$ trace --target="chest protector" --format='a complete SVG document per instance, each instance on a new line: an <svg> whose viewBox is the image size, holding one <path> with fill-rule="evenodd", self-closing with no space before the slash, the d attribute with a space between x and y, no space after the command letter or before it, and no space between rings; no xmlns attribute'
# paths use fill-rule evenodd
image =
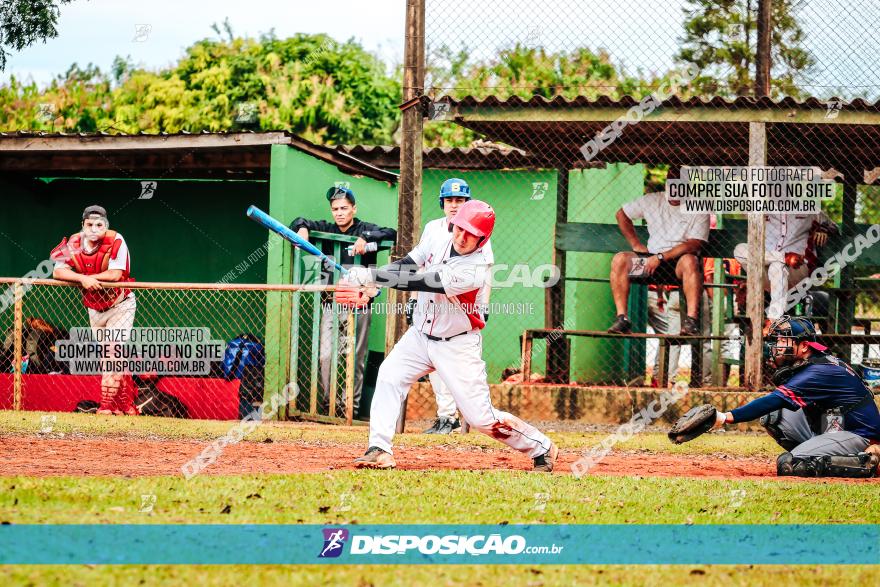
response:
<svg viewBox="0 0 880 587"><path fill-rule="evenodd" d="M83 275L96 275L107 270L110 260L115 258L123 241L116 239L116 231L108 230L93 252L87 253L82 247L82 233L73 234L69 239L65 237L59 245L52 251L51 258L56 261L66 262L74 271ZM105 311L130 293L131 289L117 288L108 288L94 291L90 290L83 290L83 303L86 307L99 311ZM130 269L127 263L119 282L128 282L133 281L129 273Z"/></svg>

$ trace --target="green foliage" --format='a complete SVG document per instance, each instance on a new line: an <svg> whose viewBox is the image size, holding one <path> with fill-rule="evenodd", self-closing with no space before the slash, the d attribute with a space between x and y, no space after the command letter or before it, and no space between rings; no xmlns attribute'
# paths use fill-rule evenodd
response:
<svg viewBox="0 0 880 587"><path fill-rule="evenodd" d="M660 76L631 77L623 75L612 62L609 53L602 51L594 52L586 48L580 48L570 51L549 52L542 47L529 47L518 44L486 59L474 61L469 59L470 52L465 48L455 51L446 46L441 46L428 52L426 72L426 85L429 95L436 97L447 95L459 98L466 96L481 98L495 96L502 100L516 95L526 100L536 95L549 99L559 96L570 98L584 96L594 99L604 95L616 99L626 95L642 97L656 89L671 76L671 72ZM441 122L428 122L425 126L425 142L427 146L468 146L475 138L474 133L460 127Z"/></svg>
<svg viewBox="0 0 880 587"><path fill-rule="evenodd" d="M326 35L298 35L282 40L269 33L258 40L235 38L227 22L224 26L228 40L201 40L190 47L175 67L154 72L136 68L129 59L117 57L107 75L91 65L81 70L76 64L44 90L12 79L8 85L0 87L0 128L7 130L27 129L73 132L110 131L160 133L215 131L246 128L272 130L285 129L321 143L390 143L397 121L401 91L399 83L386 75L383 63L352 40L341 44Z"/></svg>
<svg viewBox="0 0 880 587"><path fill-rule="evenodd" d="M454 52L444 45L432 51L428 59L426 81L429 93L459 97L470 95L481 98L491 95L504 99L515 95L527 99L533 96L541 96L548 99L560 95L569 98L581 95L595 98L601 95L616 97L635 94L651 85L652 81L621 76L605 51L593 52L585 47L570 51L548 52L542 47L529 47L518 44L511 48L502 50L491 58L480 61L469 61L467 48Z"/></svg>
<svg viewBox="0 0 880 587"><path fill-rule="evenodd" d="M4 45L15 51L19 51L38 41L44 41L57 36L56 24L60 13L60 5L69 3L73 0L4 0L0 5L0 71L4 70L9 54Z"/></svg>
<svg viewBox="0 0 880 587"><path fill-rule="evenodd" d="M684 37L678 57L681 61L695 64L703 73L693 81L698 93L710 96L718 95L728 97L752 95L754 86L754 66L756 58L758 0L690 0L685 10ZM771 93L775 96L803 96L796 82L815 64L815 60L803 46L805 35L796 19L798 0L772 0L771 61Z"/></svg>

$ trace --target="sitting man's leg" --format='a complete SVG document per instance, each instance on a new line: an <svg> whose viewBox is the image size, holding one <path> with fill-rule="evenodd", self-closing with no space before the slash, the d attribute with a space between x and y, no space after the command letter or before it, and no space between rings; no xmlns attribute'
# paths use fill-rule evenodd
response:
<svg viewBox="0 0 880 587"><path fill-rule="evenodd" d="M700 323L698 318L703 288L703 274L702 267L695 255L691 254L684 254L677 260L675 271L676 278L681 282L687 308L687 315L683 317L680 331L681 335L701 335Z"/></svg>
<svg viewBox="0 0 880 587"><path fill-rule="evenodd" d="M630 279L629 274L633 259L637 256L635 252L618 252L614 257L611 264L610 285L616 311L616 320L608 330L609 333L626 334L632 332L632 324L627 316L628 299L630 290Z"/></svg>
<svg viewBox="0 0 880 587"><path fill-rule="evenodd" d="M789 266L785 261L785 255L779 251L766 254L767 272L767 278L769 283L770 299L767 309L767 319L774 320L789 312L786 306L789 289L796 286L803 279L809 276L808 266L803 262L797 267Z"/></svg>

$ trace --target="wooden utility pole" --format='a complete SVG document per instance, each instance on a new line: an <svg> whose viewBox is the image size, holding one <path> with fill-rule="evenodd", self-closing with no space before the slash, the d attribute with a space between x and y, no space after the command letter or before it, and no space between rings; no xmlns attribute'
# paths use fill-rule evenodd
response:
<svg viewBox="0 0 880 587"><path fill-rule="evenodd" d="M757 39L755 86L755 97L765 97L770 95L771 46L772 15L771 10L773 0L758 0Z"/></svg>
<svg viewBox="0 0 880 587"><path fill-rule="evenodd" d="M764 319L764 280L765 232L766 227L764 214L748 214L748 241L749 255L746 270L749 277L747 281L747 308L746 312L750 327L747 331L744 366L746 387L754 391L760 389L762 382L762 367L763 357L762 334ZM749 127L749 166L765 166L767 161L767 146L766 125L762 122L750 122Z"/></svg>
<svg viewBox="0 0 880 587"><path fill-rule="evenodd" d="M402 133L400 155L400 177L398 187L398 219L397 240L392 255L392 259L401 259L417 244L421 226L422 168L423 136L423 114L420 99L424 92L425 30L425 0L407 0L406 13L403 80ZM386 333L386 356L407 329L405 314L393 311L387 314ZM393 308L401 308L410 294L389 288L389 301ZM402 432L405 420L406 406L404 401L397 427L397 432Z"/></svg>

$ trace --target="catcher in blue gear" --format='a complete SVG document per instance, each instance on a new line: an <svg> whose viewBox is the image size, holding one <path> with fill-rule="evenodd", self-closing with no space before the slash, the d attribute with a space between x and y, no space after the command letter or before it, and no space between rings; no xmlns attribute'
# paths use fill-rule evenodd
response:
<svg viewBox="0 0 880 587"><path fill-rule="evenodd" d="M765 342L767 366L774 371L773 380L776 389L769 394L728 412L718 412L711 406L701 406L690 411L678 421L668 435L673 442L685 442L711 429L730 424L758 419L767 431L786 451L777 458L777 475L814 477L825 476L865 478L875 476L880 462L880 414L872 393L849 365L826 352L827 348L817 342L815 328L807 318L783 316L771 324Z"/></svg>

